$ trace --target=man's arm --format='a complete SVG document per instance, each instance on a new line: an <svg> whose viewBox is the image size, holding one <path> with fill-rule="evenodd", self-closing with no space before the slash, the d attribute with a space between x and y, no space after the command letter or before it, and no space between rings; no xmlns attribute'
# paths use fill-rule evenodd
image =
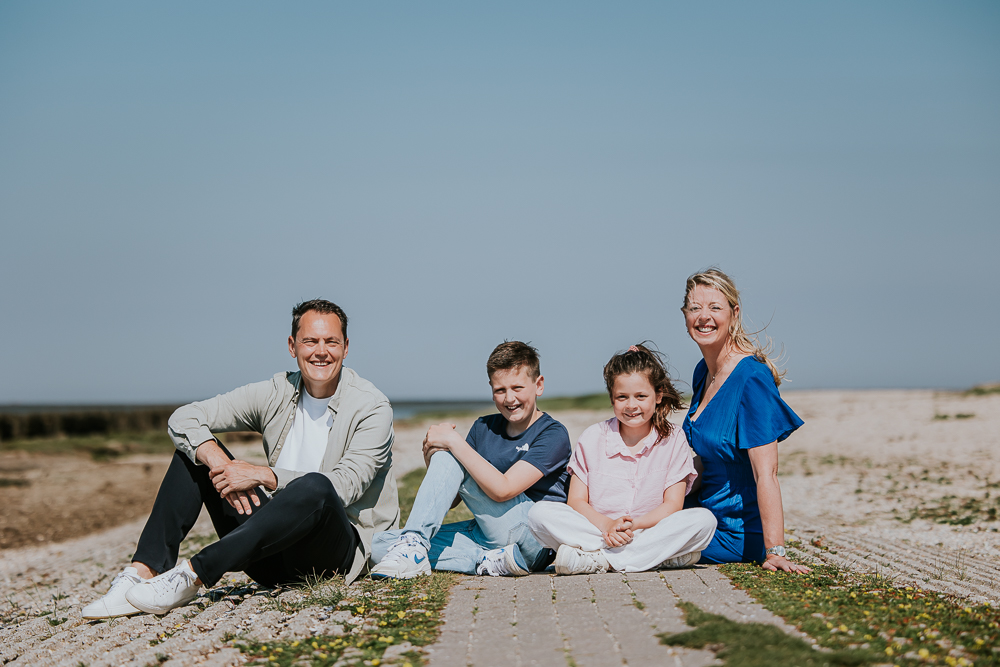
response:
<svg viewBox="0 0 1000 667"><path fill-rule="evenodd" d="M202 444L214 440L213 432L227 432L240 430L262 432L263 428L261 416L262 409L273 389L273 381L265 381L244 386L206 400L193 403L180 407L173 413L168 421L168 433L177 449L186 455L195 463L200 463L196 453Z"/></svg>
<svg viewBox="0 0 1000 667"><path fill-rule="evenodd" d="M210 468L209 475L213 484L222 497L234 507L240 514L252 514L252 506L260 507L260 498L255 494L249 494L245 492L260 486L273 491L276 487L276 479L270 468L255 465L239 460L231 459L214 439L200 444L196 452L197 460Z"/></svg>
<svg viewBox="0 0 1000 667"><path fill-rule="evenodd" d="M524 492L543 477L543 472L530 463L523 461L516 461L506 473L501 473L488 461L477 452L455 430L456 424L442 423L430 427L424 441L424 455L426 461L437 451L450 451L468 473L491 499L498 502L504 502Z"/></svg>

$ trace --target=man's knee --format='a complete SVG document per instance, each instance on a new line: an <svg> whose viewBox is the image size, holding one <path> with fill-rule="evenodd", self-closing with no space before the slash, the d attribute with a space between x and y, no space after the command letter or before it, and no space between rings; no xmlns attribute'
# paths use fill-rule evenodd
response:
<svg viewBox="0 0 1000 667"><path fill-rule="evenodd" d="M339 497L331 482L325 475L315 472L311 472L290 482L281 493L290 495L303 500L324 503L333 501L340 502Z"/></svg>

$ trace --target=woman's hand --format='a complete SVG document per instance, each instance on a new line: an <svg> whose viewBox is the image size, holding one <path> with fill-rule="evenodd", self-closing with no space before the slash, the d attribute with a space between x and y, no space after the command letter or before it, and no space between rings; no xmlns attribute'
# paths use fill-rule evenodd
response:
<svg viewBox="0 0 1000 667"><path fill-rule="evenodd" d="M791 572L803 574L811 572L811 568L804 565L793 563L786 558L775 554L769 554L762 565L763 570L776 571Z"/></svg>

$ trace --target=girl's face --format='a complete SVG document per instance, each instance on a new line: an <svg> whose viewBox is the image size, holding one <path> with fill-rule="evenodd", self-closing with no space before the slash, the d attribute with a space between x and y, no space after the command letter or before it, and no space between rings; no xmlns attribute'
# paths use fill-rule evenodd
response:
<svg viewBox="0 0 1000 667"><path fill-rule="evenodd" d="M725 296L716 288L697 284L689 293L685 310L685 319L688 332L692 339L700 346L711 346L727 342L730 335L730 327L735 313L729 304Z"/></svg>
<svg viewBox="0 0 1000 667"><path fill-rule="evenodd" d="M613 387L612 400L615 415L621 425L633 429L649 426L654 415L656 405L662 400L662 394L655 391L647 376L643 373L619 374L615 379Z"/></svg>

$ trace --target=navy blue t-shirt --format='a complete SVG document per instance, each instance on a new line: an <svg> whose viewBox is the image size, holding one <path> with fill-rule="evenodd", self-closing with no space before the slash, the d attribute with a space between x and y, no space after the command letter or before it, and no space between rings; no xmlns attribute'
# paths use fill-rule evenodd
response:
<svg viewBox="0 0 1000 667"><path fill-rule="evenodd" d="M473 449L502 473L506 473L513 464L520 460L526 461L542 472L543 477L526 490L525 494L533 501L547 500L566 503L569 476L565 470L571 455L572 449L567 428L547 414L543 414L523 433L515 438L509 437L506 432L508 422L501 414L494 414L479 418L471 428L466 440Z"/></svg>

